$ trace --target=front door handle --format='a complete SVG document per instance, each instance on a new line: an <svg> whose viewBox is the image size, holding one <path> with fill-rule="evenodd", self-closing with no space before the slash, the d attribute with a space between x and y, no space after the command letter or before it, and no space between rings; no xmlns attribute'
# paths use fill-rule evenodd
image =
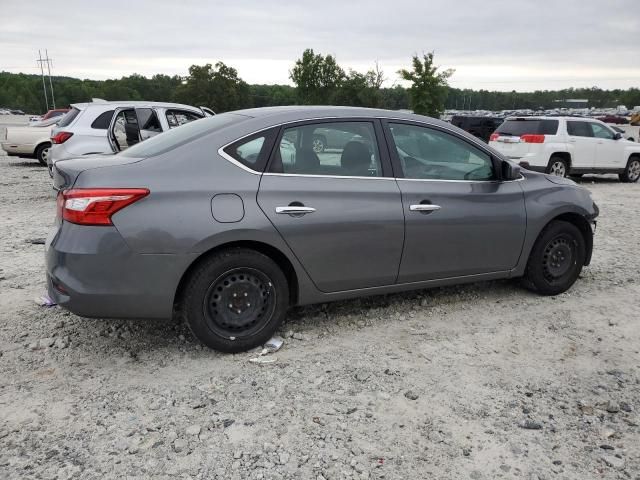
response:
<svg viewBox="0 0 640 480"><path fill-rule="evenodd" d="M410 211L427 212L436 211L441 209L441 206L432 204L413 204L415 205L410 205Z"/></svg>
<svg viewBox="0 0 640 480"><path fill-rule="evenodd" d="M276 207L275 211L277 214L302 215L315 212L316 210L315 208L302 206L280 206Z"/></svg>

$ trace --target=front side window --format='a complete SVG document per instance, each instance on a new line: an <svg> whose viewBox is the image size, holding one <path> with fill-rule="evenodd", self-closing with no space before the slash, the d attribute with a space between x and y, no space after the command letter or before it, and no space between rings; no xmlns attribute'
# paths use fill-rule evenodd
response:
<svg viewBox="0 0 640 480"><path fill-rule="evenodd" d="M599 138L613 140L615 134L611 130L604 126L596 123L589 123L594 137Z"/></svg>
<svg viewBox="0 0 640 480"><path fill-rule="evenodd" d="M593 136L591 128L589 127L589 123L582 121L567 121L567 131L568 135L572 136L587 137L591 137Z"/></svg>
<svg viewBox="0 0 640 480"><path fill-rule="evenodd" d="M276 149L270 169L271 172L292 174L373 177L383 176L374 128L372 122L353 122L338 122L303 125L285 129Z"/></svg>
<svg viewBox="0 0 640 480"><path fill-rule="evenodd" d="M389 125L405 178L416 179L461 180L494 180L494 175L492 161L489 155L456 136L430 128L411 125L390 123Z"/></svg>
<svg viewBox="0 0 640 480"><path fill-rule="evenodd" d="M174 128L199 119L203 116L199 115L193 112L182 110L172 110L166 110L166 117L169 128Z"/></svg>

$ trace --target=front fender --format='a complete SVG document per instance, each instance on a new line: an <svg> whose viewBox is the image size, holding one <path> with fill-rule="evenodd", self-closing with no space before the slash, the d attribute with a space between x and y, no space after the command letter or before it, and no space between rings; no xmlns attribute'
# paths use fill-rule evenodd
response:
<svg viewBox="0 0 640 480"><path fill-rule="evenodd" d="M599 213L598 208L593 201L588 190L567 179L562 179L532 172L527 172L525 184L523 185L526 211L527 215L527 228L521 258L512 276L519 276L524 274L529 255L537 238L542 231L550 222L559 217L568 218L579 218L588 224L594 222ZM588 246L587 259L587 264L590 259L592 242L587 241ZM591 228L583 229L587 234L591 234Z"/></svg>

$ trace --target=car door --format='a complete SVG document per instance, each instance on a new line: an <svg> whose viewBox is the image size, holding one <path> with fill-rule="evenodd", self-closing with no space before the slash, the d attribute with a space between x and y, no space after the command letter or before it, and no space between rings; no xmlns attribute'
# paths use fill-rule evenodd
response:
<svg viewBox="0 0 640 480"><path fill-rule="evenodd" d="M326 292L332 292L394 284L396 280L404 236L404 220L399 189L392 176L386 149L379 149L381 130L378 120L348 120L318 121L294 124L282 128L274 148L267 171L262 177L258 195L258 204L299 260L319 290ZM313 144L320 131L337 142L321 151Z"/></svg>
<svg viewBox="0 0 640 480"><path fill-rule="evenodd" d="M507 271L515 267L520 257L526 228L526 216L523 192L519 181L499 181L491 155L467 139L444 129L408 122L390 121L384 123L394 168L401 194L405 220L405 241L397 283L404 283Z"/></svg>
<svg viewBox="0 0 640 480"><path fill-rule="evenodd" d="M588 122L581 120L567 120L566 124L567 128L568 141L571 151L571 169L579 169L588 170L593 168L595 163L597 139L593 138L593 134Z"/></svg>
<svg viewBox="0 0 640 480"><path fill-rule="evenodd" d="M156 110L153 108L145 107L135 108L140 135L140 140L142 141L162 133L162 129Z"/></svg>
<svg viewBox="0 0 640 480"><path fill-rule="evenodd" d="M615 132L605 125L594 122L588 122L590 127L596 144L594 163L594 168L611 169L623 169L626 165L626 158L624 158L624 142L615 139Z"/></svg>
<svg viewBox="0 0 640 480"><path fill-rule="evenodd" d="M131 107L120 107L115 110L108 129L107 136L110 146L115 153L125 150L141 141L138 119L135 108Z"/></svg>

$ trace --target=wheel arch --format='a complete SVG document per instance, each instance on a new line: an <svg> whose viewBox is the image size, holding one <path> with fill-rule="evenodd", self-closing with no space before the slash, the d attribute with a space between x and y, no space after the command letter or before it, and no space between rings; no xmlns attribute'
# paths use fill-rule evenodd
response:
<svg viewBox="0 0 640 480"><path fill-rule="evenodd" d="M551 153L549 157L548 166L550 163L552 158L555 157L559 157L566 161L568 169L570 170L572 165L572 158L570 153L565 151L556 151Z"/></svg>
<svg viewBox="0 0 640 480"><path fill-rule="evenodd" d="M48 144L50 149L52 145L52 142L49 140L44 140L37 143L34 149L33 155L36 155L36 153L40 147Z"/></svg>
<svg viewBox="0 0 640 480"><path fill-rule="evenodd" d="M299 281L294 266L285 254L277 248L265 242L250 240L235 240L220 244L204 252L194 259L184 272L181 277L174 295L174 309L181 300L183 295L183 291L186 281L195 269L210 257L223 250L239 248L244 248L253 250L263 254L272 259L281 268L287 279L289 289L290 305L294 305L297 303L299 294Z"/></svg>
<svg viewBox="0 0 640 480"><path fill-rule="evenodd" d="M578 213L572 212L565 212L554 217L547 222L537 235L536 240L539 238L542 233L548 226L550 224L555 221L564 221L572 224L577 227L582 234L584 241L585 241L586 251L584 266L588 266L590 264L593 247L593 236L590 224L584 216Z"/></svg>

